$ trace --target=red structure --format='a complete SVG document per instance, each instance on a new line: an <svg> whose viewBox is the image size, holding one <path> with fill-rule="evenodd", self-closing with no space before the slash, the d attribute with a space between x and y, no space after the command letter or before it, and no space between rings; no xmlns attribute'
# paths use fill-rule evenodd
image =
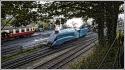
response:
<svg viewBox="0 0 125 70"><path fill-rule="evenodd" d="M34 27L24 27L22 28L8 28L1 31L1 40L3 41L12 40L18 38L31 36L35 31L37 29Z"/></svg>

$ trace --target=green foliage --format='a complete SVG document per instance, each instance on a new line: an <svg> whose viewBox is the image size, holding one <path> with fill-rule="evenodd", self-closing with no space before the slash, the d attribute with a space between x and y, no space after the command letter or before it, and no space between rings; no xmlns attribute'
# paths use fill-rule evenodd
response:
<svg viewBox="0 0 125 70"><path fill-rule="evenodd" d="M38 23L38 26L39 28L48 29L50 25L48 24L50 23L49 20L43 20L45 21L40 21L36 22Z"/></svg>
<svg viewBox="0 0 125 70"><path fill-rule="evenodd" d="M44 29L47 30L49 26L49 23L45 22L43 24Z"/></svg>
<svg viewBox="0 0 125 70"><path fill-rule="evenodd" d="M37 4L33 1L2 1L1 4L2 4L1 7L1 15L2 13L1 18L6 19L7 14L8 15L12 15L12 18L14 18L14 20L12 24L10 24L17 27L23 25L25 25L23 26L30 24L31 20L36 21L36 16L35 18L36 14L36 12L34 17L34 11L32 14L31 10L36 7L35 4ZM8 23L3 23L6 24L12 23L10 22Z"/></svg>
<svg viewBox="0 0 125 70"><path fill-rule="evenodd" d="M6 16L7 14L10 15L16 16L16 15L24 13L22 14L27 14L25 13L29 12L29 9L33 8L33 1L2 1L1 4L2 4L1 7L1 13L4 14L2 18L5 18L4 15Z"/></svg>
<svg viewBox="0 0 125 70"><path fill-rule="evenodd" d="M39 24L38 27L39 28L43 28L43 24Z"/></svg>

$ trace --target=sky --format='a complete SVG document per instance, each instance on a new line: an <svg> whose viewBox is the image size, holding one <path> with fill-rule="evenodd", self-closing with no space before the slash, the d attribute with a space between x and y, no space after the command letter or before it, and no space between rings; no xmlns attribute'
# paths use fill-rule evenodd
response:
<svg viewBox="0 0 125 70"><path fill-rule="evenodd" d="M38 4L43 4L51 2L54 2L52 1L38 1L37 0Z"/></svg>
<svg viewBox="0 0 125 70"><path fill-rule="evenodd" d="M118 17L124 20L125 20L125 15L123 14L119 14L119 16Z"/></svg>

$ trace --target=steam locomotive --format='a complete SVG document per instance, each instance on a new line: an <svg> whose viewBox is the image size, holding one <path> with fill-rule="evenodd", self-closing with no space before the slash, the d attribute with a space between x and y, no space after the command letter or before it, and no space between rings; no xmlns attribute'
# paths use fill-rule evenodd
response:
<svg viewBox="0 0 125 70"><path fill-rule="evenodd" d="M79 29L73 28L69 28L61 29L60 31L56 32L56 31L52 33L48 39L48 41L47 45L52 48L58 48L59 46L60 45L68 41L70 41L74 39L81 38L79 37L83 37L90 31L89 27L85 26L81 26Z"/></svg>

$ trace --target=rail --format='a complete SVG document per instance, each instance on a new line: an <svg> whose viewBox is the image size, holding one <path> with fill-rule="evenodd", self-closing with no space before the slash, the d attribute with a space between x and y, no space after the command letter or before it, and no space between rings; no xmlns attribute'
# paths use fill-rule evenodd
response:
<svg viewBox="0 0 125 70"><path fill-rule="evenodd" d="M20 52L22 52L26 50L38 47L42 45L45 45L47 42L47 38L44 39L44 40L33 43L33 44L21 46L22 45L15 45L15 47L7 48L2 50L2 56L10 56Z"/></svg>
<svg viewBox="0 0 125 70"><path fill-rule="evenodd" d="M62 48L59 49L50 49L48 48L48 50L45 50L44 51L41 48L40 51L38 51L34 53L32 53L25 56L22 56L22 57L2 63L2 68L16 68L32 61L36 60L36 59L39 59L39 58L45 57L49 55L56 53L62 50L66 49L72 46L73 44L76 44L79 45L79 44L83 44L83 42L81 42L81 40L84 40L84 42L86 42L89 41L90 39L88 40L89 37L83 38L82 39L76 40L76 42L73 42L69 44L62 45ZM67 47L64 47L64 46L67 46ZM86 39L85 41L84 39ZM78 42L76 43L76 42ZM53 50L53 51L52 51Z"/></svg>

